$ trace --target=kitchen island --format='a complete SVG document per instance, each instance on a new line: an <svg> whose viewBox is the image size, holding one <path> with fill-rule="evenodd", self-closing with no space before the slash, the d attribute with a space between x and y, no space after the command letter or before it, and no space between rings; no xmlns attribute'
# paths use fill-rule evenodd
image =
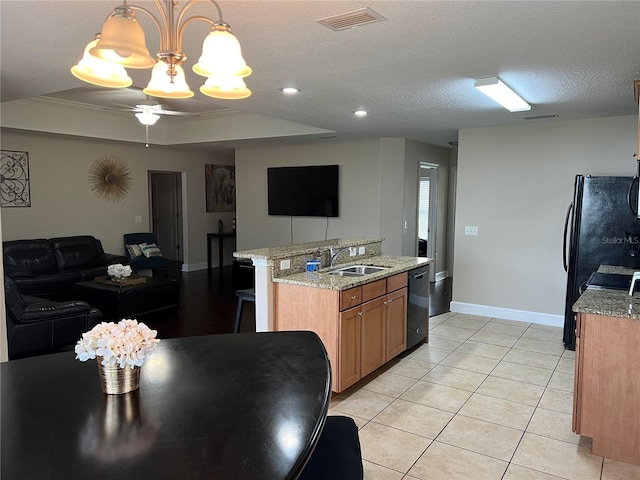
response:
<svg viewBox="0 0 640 480"><path fill-rule="evenodd" d="M350 248L356 249L356 259L364 259L381 254L383 238L351 238L347 239L335 239L274 247L269 247L243 251L237 251L233 253L233 257L251 260L254 267L254 279L256 318L256 331L273 331L273 279L306 271L306 260L319 259L323 265L330 265L332 261L332 249L336 255L333 260L337 264L346 261L345 258L352 258Z"/></svg>
<svg viewBox="0 0 640 480"><path fill-rule="evenodd" d="M250 258L256 267L256 330L312 330L321 337L331 362L334 393L342 391L404 351L407 345L407 324L408 272L418 267L430 265L434 260L428 258L381 255L381 239L336 239L328 241L234 253L237 258ZM381 270L361 275L339 275L332 272L353 265L359 265L382 268ZM318 271L305 271L307 260L319 259L322 266ZM424 335L420 337L427 341L429 321L427 317ZM428 313L428 296L421 299Z"/></svg>
<svg viewBox="0 0 640 480"><path fill-rule="evenodd" d="M573 432L593 439L591 453L640 466L640 292L630 296L627 291L599 288L587 288L574 305L573 310L576 314L576 350L573 417Z"/></svg>

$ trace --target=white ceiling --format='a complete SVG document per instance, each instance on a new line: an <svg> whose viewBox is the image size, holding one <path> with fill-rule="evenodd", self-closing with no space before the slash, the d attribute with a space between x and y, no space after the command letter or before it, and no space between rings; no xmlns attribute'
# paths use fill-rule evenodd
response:
<svg viewBox="0 0 640 480"><path fill-rule="evenodd" d="M404 137L441 145L456 141L458 130L464 128L637 114L633 96L633 79L640 79L640 1L337 1L327 0L267 1L223 0L219 2L225 19L242 45L244 57L255 73L245 79L254 95L245 100L223 101L203 96L197 91L204 79L191 72L209 27L202 21L187 26L183 48L189 57L185 70L195 99L160 102L174 109L199 113L235 110L281 119L335 132L336 137ZM60 100L112 108L125 104L136 105L150 76L150 70L128 70L138 90L128 92L91 87L73 77L69 71L118 1L95 0L73 1L54 0L44 1L0 0L1 102L48 94ZM475 77L499 76L533 105L530 112L510 113L472 88ZM315 22L321 18L347 12L367 6L388 20L335 32ZM156 28L143 14L137 15L147 34L147 44L152 54L158 49ZM215 9L203 2L191 10L216 19ZM295 97L285 96L278 90L287 85L302 89ZM556 119L524 120L525 116L556 114ZM370 112L366 119L357 118L351 113L360 108ZM154 10L153 2L144 0L131 2Z"/></svg>

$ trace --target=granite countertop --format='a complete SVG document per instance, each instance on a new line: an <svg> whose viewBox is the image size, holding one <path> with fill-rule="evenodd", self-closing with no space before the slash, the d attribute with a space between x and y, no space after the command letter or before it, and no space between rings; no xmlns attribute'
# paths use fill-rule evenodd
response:
<svg viewBox="0 0 640 480"><path fill-rule="evenodd" d="M359 261L344 263L330 267L323 268L318 272L304 272L278 278L273 278L273 282L278 283L282 283L328 289L341 291L393 275L408 271L419 266L432 263L434 259L421 257L387 256L382 255L363 259ZM362 265L387 267L390 269L360 277L344 277L337 275L331 275L326 272L346 267L351 265Z"/></svg>
<svg viewBox="0 0 640 480"><path fill-rule="evenodd" d="M382 238L363 238L332 239L320 241L289 245L234 252L233 254L236 258L259 259L273 260L278 259L282 259L297 255L313 254L319 250L327 250L332 246L340 248L352 246L364 245L373 243L382 242Z"/></svg>
<svg viewBox="0 0 640 480"><path fill-rule="evenodd" d="M615 274L626 275L632 275L636 270L621 266L607 265L600 265L597 271L599 273Z"/></svg>
<svg viewBox="0 0 640 480"><path fill-rule="evenodd" d="M631 297L626 290L621 290L601 288L592 288L590 287L580 296L572 308L573 312L578 313L584 313L615 317L625 318L640 319L640 293L634 293ZM596 272L608 274L631 275L636 271L622 266L608 265L601 265Z"/></svg>
<svg viewBox="0 0 640 480"><path fill-rule="evenodd" d="M603 289L587 288L572 307L573 312L592 314L615 317L636 319L640 320L640 293L635 293L631 296L624 290Z"/></svg>

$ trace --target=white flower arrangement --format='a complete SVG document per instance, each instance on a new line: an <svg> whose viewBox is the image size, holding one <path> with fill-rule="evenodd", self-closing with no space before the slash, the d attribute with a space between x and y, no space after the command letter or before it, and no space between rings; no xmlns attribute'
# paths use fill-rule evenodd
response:
<svg viewBox="0 0 640 480"><path fill-rule="evenodd" d="M160 340L156 339L157 331L151 329L143 323L139 323L134 319L123 319L117 323L111 322L103 322L95 326L91 331L84 333L75 346L76 360L85 361L98 357L102 357L102 365L109 366L118 365L120 368L142 366L146 358L156 347Z"/></svg>
<svg viewBox="0 0 640 480"><path fill-rule="evenodd" d="M112 264L114 265L109 265L107 269L107 273L110 277L120 279L128 277L132 274L132 268L128 265L116 264Z"/></svg>

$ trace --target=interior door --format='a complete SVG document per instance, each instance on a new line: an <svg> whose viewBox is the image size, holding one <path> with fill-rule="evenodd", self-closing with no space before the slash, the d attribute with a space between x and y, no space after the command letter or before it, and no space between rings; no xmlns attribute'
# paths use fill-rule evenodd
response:
<svg viewBox="0 0 640 480"><path fill-rule="evenodd" d="M183 257L181 244L182 238L182 215L181 172L153 172L149 171L150 208L151 228L158 238L158 244L164 256L173 260L183 261Z"/></svg>

